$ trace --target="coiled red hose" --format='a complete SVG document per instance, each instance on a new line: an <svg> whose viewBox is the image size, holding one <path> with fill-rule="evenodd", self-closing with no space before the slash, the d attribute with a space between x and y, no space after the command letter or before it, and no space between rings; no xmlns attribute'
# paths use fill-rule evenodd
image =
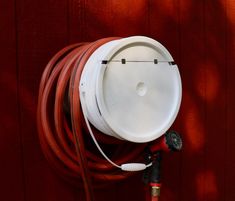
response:
<svg viewBox="0 0 235 201"><path fill-rule="evenodd" d="M98 153L89 139L80 106L79 91L79 83L81 74L85 64L92 53L103 44L118 38L106 38L90 43L80 43L69 46L63 49L52 58L46 67L42 76L39 90L37 119L40 143L43 151L47 159L50 163L61 176L69 182L79 186L84 186L86 194L87 201L93 201L94 199L92 187L98 187L103 185L108 182L112 182L124 179L134 173L130 172L123 172L110 164ZM102 135L99 131L93 128L96 136L104 149L107 148L109 155L115 163L119 164L142 161L142 154L146 144L136 144L115 139L106 135ZM70 121L66 116L64 108L64 101L67 95L70 107Z"/></svg>

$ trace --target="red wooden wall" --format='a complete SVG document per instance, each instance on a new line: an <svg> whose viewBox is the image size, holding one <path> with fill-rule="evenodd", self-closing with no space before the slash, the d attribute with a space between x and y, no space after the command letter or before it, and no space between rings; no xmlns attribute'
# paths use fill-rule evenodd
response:
<svg viewBox="0 0 235 201"><path fill-rule="evenodd" d="M119 36L144 35L155 38L167 47L180 67L183 84L183 101L179 116L173 127L184 135L184 148L181 153L164 155L163 170L163 184L161 201L235 201L235 97L234 93L235 83L235 67L234 63L235 49L235 0L229 0L85 0L0 0L0 83L1 94L0 103L1 107L0 124L0 200L9 201L72 201L83 200L83 192L70 186L58 177L49 166L42 153L38 141L36 123L36 110L38 87L41 74L48 60L60 49L70 43L81 41L91 41L108 36ZM97 201L144 200L144 193L139 174L129 180L115 184L114 187L96 191Z"/></svg>

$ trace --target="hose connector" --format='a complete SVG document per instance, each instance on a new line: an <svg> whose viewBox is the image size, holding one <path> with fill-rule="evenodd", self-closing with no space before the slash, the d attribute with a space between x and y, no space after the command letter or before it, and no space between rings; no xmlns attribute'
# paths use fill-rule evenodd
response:
<svg viewBox="0 0 235 201"><path fill-rule="evenodd" d="M159 184L155 184L151 185L150 183L151 187L151 196L154 197L159 197L160 195L160 191L161 185Z"/></svg>

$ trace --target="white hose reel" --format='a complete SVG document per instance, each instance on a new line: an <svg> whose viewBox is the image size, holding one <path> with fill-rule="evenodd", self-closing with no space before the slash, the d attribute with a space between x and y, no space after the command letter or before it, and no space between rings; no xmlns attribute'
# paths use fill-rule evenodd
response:
<svg viewBox="0 0 235 201"><path fill-rule="evenodd" d="M108 42L97 49L89 58L83 70L80 82L80 94L83 112L88 125L89 122L99 130L104 133L123 140L139 143L149 142L158 138L168 130L176 118L180 106L182 93L181 80L178 68L170 54L165 47L158 42L150 38L141 36L133 36Z"/></svg>

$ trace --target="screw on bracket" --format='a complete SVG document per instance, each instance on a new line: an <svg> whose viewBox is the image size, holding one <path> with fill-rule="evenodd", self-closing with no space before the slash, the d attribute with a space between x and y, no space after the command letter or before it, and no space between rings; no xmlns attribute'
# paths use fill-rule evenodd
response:
<svg viewBox="0 0 235 201"><path fill-rule="evenodd" d="M126 59L121 59L121 63L124 64L126 64Z"/></svg>
<svg viewBox="0 0 235 201"><path fill-rule="evenodd" d="M158 60L156 59L154 59L154 64L158 64Z"/></svg>
<svg viewBox="0 0 235 201"><path fill-rule="evenodd" d="M102 63L103 64L107 64L108 62L108 60L102 60L101 64Z"/></svg>

